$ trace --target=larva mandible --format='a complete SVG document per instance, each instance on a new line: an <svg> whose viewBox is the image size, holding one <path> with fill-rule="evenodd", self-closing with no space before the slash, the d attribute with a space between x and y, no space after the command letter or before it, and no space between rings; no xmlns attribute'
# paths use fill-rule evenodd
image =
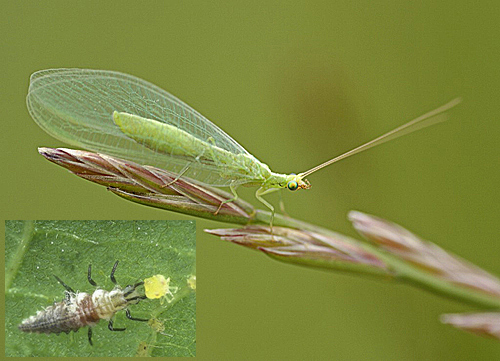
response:
<svg viewBox="0 0 500 361"><path fill-rule="evenodd" d="M34 315L22 321L18 327L21 331L31 333L54 333L58 334L62 332L69 333L71 330L75 332L84 327L89 326L88 333L89 344L93 346L92 339L92 326L96 325L101 319L109 320L108 327L110 331L124 331L126 328L114 328L112 318L119 310L125 310L127 318L136 321L148 322L148 319L141 319L132 317L127 307L132 304L136 304L147 296L141 295L136 289L144 284L144 282L139 282L133 285L128 285L123 289L118 285L114 276L119 261L116 261L111 272L110 279L115 285L114 290L108 291L98 288L91 294L80 292L76 292L62 281L59 277L54 276L65 289L65 299L48 307L43 310L39 311ZM91 265L89 265L87 279L92 286L98 286L91 276Z"/></svg>

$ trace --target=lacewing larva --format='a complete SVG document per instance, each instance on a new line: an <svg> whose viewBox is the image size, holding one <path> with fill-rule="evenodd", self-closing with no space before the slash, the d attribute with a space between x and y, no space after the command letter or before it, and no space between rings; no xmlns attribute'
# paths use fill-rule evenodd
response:
<svg viewBox="0 0 500 361"><path fill-rule="evenodd" d="M148 319L133 318L128 309L129 305L136 304L141 300L147 297L138 293L137 288L143 285L143 281L133 285L129 285L122 289L117 283L114 275L119 261L116 261L110 275L111 280L115 285L114 289L109 291L98 288L91 294L80 292L76 292L62 281L59 277L54 276L65 289L65 299L50 306L38 312L34 315L22 321L18 327L21 331L31 333L44 333L48 334L52 333L59 334L62 332L68 333L72 331L76 332L81 328L88 326L88 339L91 346L92 344L92 328L102 319L109 321L108 326L109 330L114 331L124 331L126 328L114 328L112 317L120 310L125 310L127 318L136 321L148 322ZM91 265L89 265L87 279L91 285L97 286L91 275Z"/></svg>
<svg viewBox="0 0 500 361"><path fill-rule="evenodd" d="M353 155L403 135L443 120L439 115L461 102L458 98L364 144L308 170L297 174L284 174L272 172L268 165L260 161L247 151L232 138L202 115L172 95L155 85L133 76L113 71L81 69L50 69L36 72L31 76L27 102L29 111L34 120L49 134L69 144L95 151L176 172L181 176L185 174L209 185L230 187L234 197L221 203L215 214L219 211L222 205L237 199L236 186L257 186L256 198L274 213L274 207L262 197L283 187L293 191L300 189L310 189L310 184L306 177L327 166Z"/></svg>

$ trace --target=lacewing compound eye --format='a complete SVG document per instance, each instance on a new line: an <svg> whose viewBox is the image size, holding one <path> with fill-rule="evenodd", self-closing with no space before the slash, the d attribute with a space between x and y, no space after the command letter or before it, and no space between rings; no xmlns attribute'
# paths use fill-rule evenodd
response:
<svg viewBox="0 0 500 361"><path fill-rule="evenodd" d="M38 312L34 315L22 321L18 327L21 331L29 333L44 333L48 334L53 333L58 334L62 332L69 333L71 330L75 332L84 327L89 326L88 336L89 342L92 346L92 326L96 325L102 318L109 321L108 328L112 331L124 331L126 328L114 328L112 319L116 312L125 309L127 318L138 321L149 321L146 319L140 319L132 317L128 309L128 305L135 304L146 297L138 293L137 288L143 285L142 282L132 285L127 286L123 289L117 284L113 290L109 291L97 288L92 294L81 292L76 292L56 276L54 277L66 288L65 297L63 301L54 304ZM91 267L89 264L88 273L88 280L92 285L97 286L91 277ZM111 280L115 283L114 273L118 264L118 260L114 266L110 276Z"/></svg>

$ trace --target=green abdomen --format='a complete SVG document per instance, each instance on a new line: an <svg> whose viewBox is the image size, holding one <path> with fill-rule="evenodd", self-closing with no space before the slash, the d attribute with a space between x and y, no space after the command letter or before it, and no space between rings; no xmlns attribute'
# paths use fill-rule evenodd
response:
<svg viewBox="0 0 500 361"><path fill-rule="evenodd" d="M217 146L214 139L202 140L174 126L168 124L131 114L115 111L112 116L115 123L125 135L148 148L156 152L198 164L198 167L216 167L221 177L234 180L240 183L263 183L271 174L269 167L247 153L235 154Z"/></svg>

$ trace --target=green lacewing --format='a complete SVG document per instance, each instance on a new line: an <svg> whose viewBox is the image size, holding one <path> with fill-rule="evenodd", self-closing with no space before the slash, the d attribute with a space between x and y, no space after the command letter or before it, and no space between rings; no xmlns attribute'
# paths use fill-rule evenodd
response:
<svg viewBox="0 0 500 361"><path fill-rule="evenodd" d="M227 134L195 110L169 93L153 84L133 76L113 71L81 69L50 69L36 72L31 76L27 102L29 112L37 124L49 134L71 145L176 172L180 175L187 175L209 185L230 187L234 197L223 204L237 199L236 186L257 186L256 197L274 213L274 207L261 196L286 187L292 191L311 188L307 176L333 163L408 133L443 120L442 113L461 102L458 98L362 145L299 174L284 174L272 172L268 166L257 159Z"/></svg>

